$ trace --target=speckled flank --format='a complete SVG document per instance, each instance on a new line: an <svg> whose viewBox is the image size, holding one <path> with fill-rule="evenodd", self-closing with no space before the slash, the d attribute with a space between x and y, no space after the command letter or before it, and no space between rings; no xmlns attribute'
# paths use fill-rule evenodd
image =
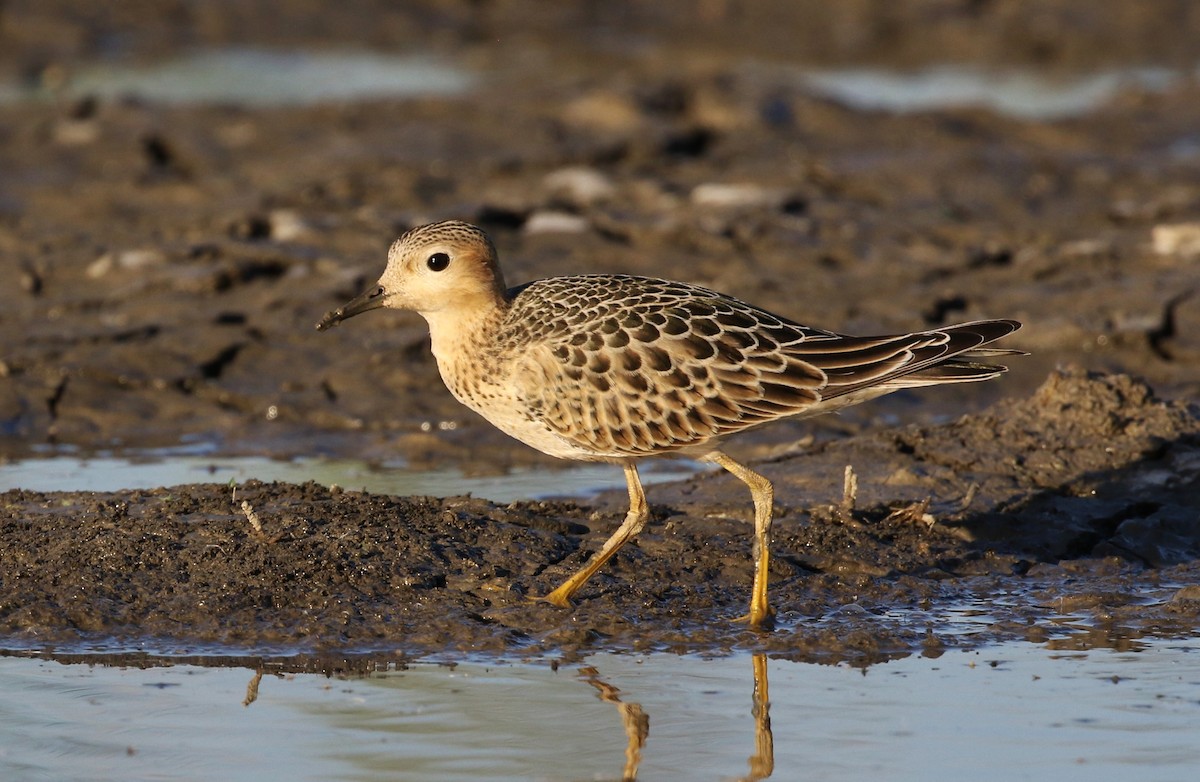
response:
<svg viewBox="0 0 1200 782"><path fill-rule="evenodd" d="M621 275L589 275L546 279L506 290L493 245L481 230L464 222L448 221L411 229L392 245L386 269L367 306L347 307L345 317L376 305L412 309L426 317L441 376L453 395L510 435L554 457L625 464L632 506L625 523L586 567L545 598L561 606L614 551L641 528L648 514L633 461L641 457L681 452L707 459L728 469L749 485L755 500L758 559L749 622L767 623L766 571L771 489L769 481L718 451L722 438L781 418L821 414L905 387L991 379L1006 368L975 360L1018 352L985 347L1020 327L1012 320L982 321L900 335L856 338L802 325L714 291L685 283ZM323 323L329 325L342 319L331 315Z"/></svg>

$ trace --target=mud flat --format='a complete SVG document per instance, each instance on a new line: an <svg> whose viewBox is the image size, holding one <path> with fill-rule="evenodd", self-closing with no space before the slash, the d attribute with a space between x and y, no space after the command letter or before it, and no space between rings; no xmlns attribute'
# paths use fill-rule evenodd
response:
<svg viewBox="0 0 1200 782"><path fill-rule="evenodd" d="M761 465L780 485L772 597L781 614L775 632L754 632L730 620L744 608L751 571L748 503L722 476L708 475L651 490L655 523L585 590L574 609L562 610L529 600L569 573L620 521L619 495L595 507L566 502L495 504L468 498L385 497L310 484L187 485L149 491L68 493L8 492L0 496L4 569L0 579L0 628L8 646L82 648L101 642L120 649L140 642L185 653L223 647L320 655L351 651L415 657L448 652L575 653L614 649L718 653L747 648L800 660L867 662L1010 638L1105 647L1145 635L1191 635L1198 623L1196 506L1200 482L1200 419L1183 405L1159 402L1136 380L1071 372L1055 375L1033 396L946 424L885 429L772 459ZM853 497L830 491L848 464L860 477ZM990 620L966 633L953 616L983 613Z"/></svg>

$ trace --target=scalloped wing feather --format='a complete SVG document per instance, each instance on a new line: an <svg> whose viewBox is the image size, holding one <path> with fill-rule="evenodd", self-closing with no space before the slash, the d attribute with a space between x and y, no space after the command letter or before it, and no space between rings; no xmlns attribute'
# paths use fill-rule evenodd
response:
<svg viewBox="0 0 1200 782"><path fill-rule="evenodd" d="M713 291L682 283L623 276L589 275L547 279L516 289L501 344L515 355L517 389L531 416L576 446L608 456L645 456L698 446L779 418L817 414L909 386L981 380L994 376L1005 368L953 358L1009 353L981 347L1017 329L1013 321L984 321L905 335L855 338L804 326Z"/></svg>

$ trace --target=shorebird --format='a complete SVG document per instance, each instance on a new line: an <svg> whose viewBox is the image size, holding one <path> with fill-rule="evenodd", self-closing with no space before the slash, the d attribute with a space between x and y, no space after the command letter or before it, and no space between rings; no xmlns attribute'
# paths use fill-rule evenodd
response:
<svg viewBox="0 0 1200 782"><path fill-rule="evenodd" d="M584 566L541 599L563 608L595 572L645 526L650 513L635 462L642 458L670 454L686 455L721 466L748 486L754 503L754 571L749 612L742 618L754 627L770 623L774 615L767 598L773 492L771 481L719 450L730 435L783 418L821 415L904 388L993 379L1007 368L978 360L1021 352L986 347L1021 327L1014 320L984 320L904 334L858 338L804 325L711 290L687 283L625 275L583 275L546 278L508 289L492 242L480 228L458 220L413 227L391 245L385 270L375 286L323 317L316 328L323 331L363 312L383 307L412 310L426 318L440 375L451 393L502 431L553 457L622 465L631 504L622 524Z"/></svg>

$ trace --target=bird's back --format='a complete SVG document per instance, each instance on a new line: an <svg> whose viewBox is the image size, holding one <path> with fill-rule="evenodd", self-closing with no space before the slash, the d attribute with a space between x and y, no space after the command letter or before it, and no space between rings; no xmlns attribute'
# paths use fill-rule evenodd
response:
<svg viewBox="0 0 1200 782"><path fill-rule="evenodd" d="M550 454L578 459L616 460L683 450L704 452L725 436L784 417L818 414L907 386L988 379L1005 368L961 358L1019 327L1013 321L986 321L905 335L881 337L851 337L808 327L711 290L679 282L621 275L585 275L544 279L509 291L510 303L489 343L512 397L496 404L468 403L510 434ZM497 420L499 407L508 409L507 420ZM512 420L511 409L519 410L519 420Z"/></svg>

